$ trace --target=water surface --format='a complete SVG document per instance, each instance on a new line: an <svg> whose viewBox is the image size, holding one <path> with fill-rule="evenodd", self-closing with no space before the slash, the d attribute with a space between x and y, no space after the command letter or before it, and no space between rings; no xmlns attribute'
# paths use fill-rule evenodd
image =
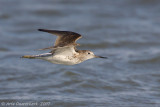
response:
<svg viewBox="0 0 160 107"><path fill-rule="evenodd" d="M0 0L0 58L0 102L23 102L31 102L40 104L42 102L50 102L49 106L62 107L88 106L117 107L160 107L160 29L160 12L160 1L156 0L119 0L115 1L111 0L81 0L77 1L71 0L33 0ZM58 65L40 60L21 59L20 56L27 54L38 54L48 51L36 51L36 49L44 48L52 45L56 37L49 34L37 31L39 28L63 30L75 31L83 35L83 38L78 41L81 45L78 49L91 49L95 54L109 57L109 59L93 59L77 65L71 66Z"/></svg>

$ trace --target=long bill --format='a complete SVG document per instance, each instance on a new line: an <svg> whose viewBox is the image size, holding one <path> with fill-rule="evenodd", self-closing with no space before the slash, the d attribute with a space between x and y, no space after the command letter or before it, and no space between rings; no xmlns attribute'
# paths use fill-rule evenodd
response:
<svg viewBox="0 0 160 107"><path fill-rule="evenodd" d="M95 58L101 58L108 59L108 57L98 56L95 55Z"/></svg>

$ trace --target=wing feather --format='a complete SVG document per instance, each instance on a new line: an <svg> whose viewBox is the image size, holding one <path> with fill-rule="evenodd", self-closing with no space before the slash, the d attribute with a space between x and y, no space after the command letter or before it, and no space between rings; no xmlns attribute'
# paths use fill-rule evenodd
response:
<svg viewBox="0 0 160 107"><path fill-rule="evenodd" d="M65 31L53 30L39 29L38 30L40 31L47 32L55 35L58 36L54 44L54 47L61 47L69 45L73 45L76 46L79 45L75 42L82 37L80 34L73 32L69 31Z"/></svg>
<svg viewBox="0 0 160 107"><path fill-rule="evenodd" d="M76 53L75 49L73 45L69 46L59 47L54 49L49 53L51 53L55 55L62 55L73 56L74 53Z"/></svg>

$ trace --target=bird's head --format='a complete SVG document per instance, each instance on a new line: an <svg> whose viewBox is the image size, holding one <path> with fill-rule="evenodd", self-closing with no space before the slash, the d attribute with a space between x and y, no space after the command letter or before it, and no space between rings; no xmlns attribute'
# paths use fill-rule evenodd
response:
<svg viewBox="0 0 160 107"><path fill-rule="evenodd" d="M84 60L86 60L94 58L103 58L107 59L107 57L98 56L93 53L92 51L84 50L83 49L84 55L83 53Z"/></svg>

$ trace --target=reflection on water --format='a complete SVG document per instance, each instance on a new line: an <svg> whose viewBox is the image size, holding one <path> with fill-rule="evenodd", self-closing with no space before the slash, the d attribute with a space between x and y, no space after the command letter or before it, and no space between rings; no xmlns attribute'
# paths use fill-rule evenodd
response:
<svg viewBox="0 0 160 107"><path fill-rule="evenodd" d="M160 16L159 12L160 8L158 0L120 0L116 1L106 0L97 1L91 0L86 1L60 0L44 0L35 1L31 0L16 0L12 1L6 0L1 0L0 3L0 51L0 73L0 96L1 102L14 102L18 101L25 102L32 102L36 101L40 102L47 101L52 102L50 106L90 106L103 106L124 107L137 106L148 107L159 106L160 93L160 68L159 64L160 60L160 35L160 24L159 20ZM72 66L56 65L40 60L35 60L21 59L20 56L27 54L36 54L46 52L44 51L35 51L38 49L51 46L56 37L36 30L40 28L75 31L83 35L83 38L78 41L82 46L77 49L89 49L93 51L98 55L106 56L110 59L105 60L101 59L92 59L78 65Z"/></svg>

